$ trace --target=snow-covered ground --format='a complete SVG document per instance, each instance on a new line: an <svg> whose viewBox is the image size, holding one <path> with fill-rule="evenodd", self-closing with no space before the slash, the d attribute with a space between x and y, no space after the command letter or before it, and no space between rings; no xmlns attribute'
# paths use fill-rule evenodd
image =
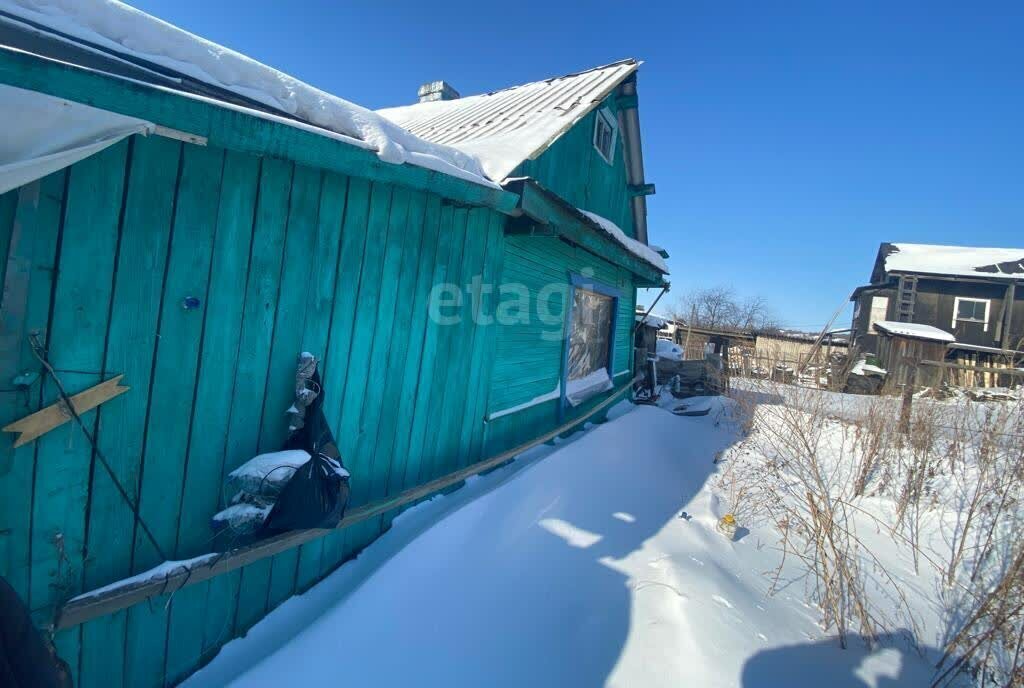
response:
<svg viewBox="0 0 1024 688"><path fill-rule="evenodd" d="M735 541L727 540L714 526L727 509L714 461L741 440L728 400L711 399L711 413L702 417L678 417L661 408L617 406L610 420L553 447L539 447L505 468L468 482L466 488L423 504L395 519L393 530L313 589L281 606L186 683L191 686L281 686L310 681L381 686L740 686L750 688L785 686L928 686L932 666L900 638L889 638L888 646L870 653L856 638L845 651L819 627L820 610L805 602L805 589L796 575L772 595L766 573L778 566L777 533L741 523Z"/></svg>

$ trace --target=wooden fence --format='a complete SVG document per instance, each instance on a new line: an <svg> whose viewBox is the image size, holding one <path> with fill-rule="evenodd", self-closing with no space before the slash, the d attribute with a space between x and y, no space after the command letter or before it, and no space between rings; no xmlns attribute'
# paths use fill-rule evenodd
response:
<svg viewBox="0 0 1024 688"><path fill-rule="evenodd" d="M811 360L806 356L790 356L759 353L752 347L732 346L729 351L728 371L731 377L767 380L835 391L844 391L850 370L858 357L849 355L843 346L831 350L824 344ZM918 391L922 391L925 387L936 390L949 387L981 390L1014 389L1024 386L1020 363L1009 356L1003 357L981 356L967 352L958 352L952 360L935 363L915 385ZM700 359L705 356L708 338L695 335L688 345L682 344L684 360ZM897 386L902 390L902 382L897 381ZM887 383L887 390L894 385Z"/></svg>

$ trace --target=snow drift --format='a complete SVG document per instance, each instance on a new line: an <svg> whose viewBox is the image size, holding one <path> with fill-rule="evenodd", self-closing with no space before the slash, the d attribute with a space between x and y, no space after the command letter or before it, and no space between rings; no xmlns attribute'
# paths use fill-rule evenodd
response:
<svg viewBox="0 0 1024 688"><path fill-rule="evenodd" d="M655 407L637 407L553 450L543 446L517 462L403 514L383 538L308 593L285 603L186 683L192 686L280 686L303 682L385 686L680 686L764 688L818 686L825 675L831 688L926 685L931 668L912 652L891 648L869 652L859 645L845 651L818 627L819 610L804 603L799 585L770 596L764 572L777 564L774 535L743 527L733 542L714 530L725 508L707 479L717 470L713 458L740 439L722 399L712 399L712 413L700 418L679 417Z"/></svg>

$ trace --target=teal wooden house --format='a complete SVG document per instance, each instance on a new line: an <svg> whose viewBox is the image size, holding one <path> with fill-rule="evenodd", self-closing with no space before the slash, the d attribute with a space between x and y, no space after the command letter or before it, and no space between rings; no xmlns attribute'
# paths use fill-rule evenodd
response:
<svg viewBox="0 0 1024 688"><path fill-rule="evenodd" d="M591 413L632 383L635 289L666 286L663 257L648 245L646 198L637 104L637 61L631 60L465 99L443 82L423 86L418 104L373 113L127 8L101 3L46 13L0 1L0 103L10 143L0 145L0 276L3 286L0 344L2 426L32 417L37 437L7 431L0 439L0 571L52 637L79 684L87 686L158 686L179 682L287 598L311 586L385 531L403 503L386 501L454 473L456 478ZM334 531L309 533L241 554L212 538L209 518L225 505L224 475L258 453L279 449L286 435L296 356L306 350L321 359L325 411L353 480L350 511L362 520ZM82 405L79 425L62 406L58 382L71 397L119 376L120 392ZM106 608L82 612L97 591L106 596Z"/></svg>

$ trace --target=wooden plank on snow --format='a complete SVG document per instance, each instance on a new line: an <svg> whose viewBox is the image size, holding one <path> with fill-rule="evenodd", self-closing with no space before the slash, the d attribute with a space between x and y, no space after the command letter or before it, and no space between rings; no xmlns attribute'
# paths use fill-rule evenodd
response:
<svg viewBox="0 0 1024 688"><path fill-rule="evenodd" d="M155 595L164 595L268 558L332 532L324 529L313 529L282 534L248 546L209 557L190 567L175 569L165 576L112 587L95 595L85 594L65 605L57 621L57 628L69 628L93 618L137 604ZM524 443L481 462L438 478L389 498L354 509L345 516L336 528L343 529L420 500L493 468L540 444L547 442L581 424L619 400L642 376L637 376L616 390L584 414Z"/></svg>

